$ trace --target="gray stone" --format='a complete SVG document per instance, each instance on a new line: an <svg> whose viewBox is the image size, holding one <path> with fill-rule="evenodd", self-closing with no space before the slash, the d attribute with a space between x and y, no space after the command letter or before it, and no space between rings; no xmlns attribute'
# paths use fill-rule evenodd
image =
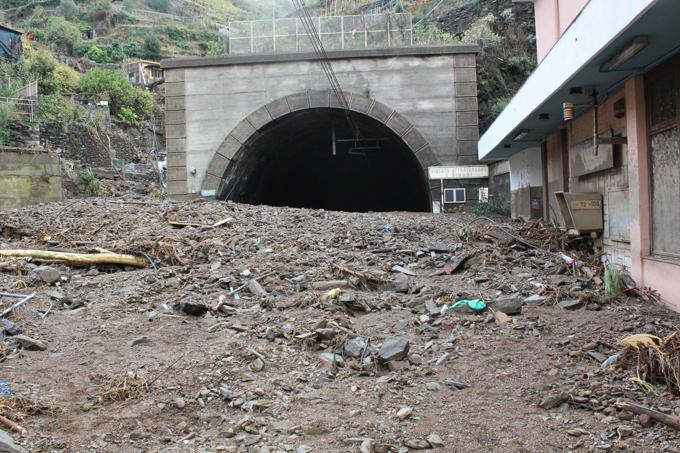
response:
<svg viewBox="0 0 680 453"><path fill-rule="evenodd" d="M539 294L535 294L533 295L528 297L524 299L524 303L528 304L531 303L541 303L545 302L547 298L545 296L537 295Z"/></svg>
<svg viewBox="0 0 680 453"><path fill-rule="evenodd" d="M408 329L410 323L408 319L399 319L395 324L393 330L396 332L402 332Z"/></svg>
<svg viewBox="0 0 680 453"><path fill-rule="evenodd" d="M248 287L251 293L256 296L265 296L268 294L267 292L260 284L256 279L251 279L248 283Z"/></svg>
<svg viewBox="0 0 680 453"><path fill-rule="evenodd" d="M583 304L580 300L574 299L567 299L569 300L564 300L559 303L557 307L567 310L575 310L580 308Z"/></svg>
<svg viewBox="0 0 680 453"><path fill-rule="evenodd" d="M405 339L397 338L388 338L383 343L378 353L378 357L380 361L385 362L396 360L400 360L407 356L410 346L409 342Z"/></svg>
<svg viewBox="0 0 680 453"><path fill-rule="evenodd" d="M43 342L24 335L17 335L12 338L15 342L19 344L23 349L33 351L43 351L47 349L47 345Z"/></svg>
<svg viewBox="0 0 680 453"><path fill-rule="evenodd" d="M405 442L406 446L412 449L417 450L421 450L428 449L430 448L430 444L427 440L419 439L410 439Z"/></svg>
<svg viewBox="0 0 680 453"><path fill-rule="evenodd" d="M418 366L423 364L424 360L422 356L418 354L412 354L408 356L408 360L411 365Z"/></svg>
<svg viewBox="0 0 680 453"><path fill-rule="evenodd" d="M9 336L18 335L22 332L22 328L18 325L11 321L0 317L0 328L3 329L4 333Z"/></svg>
<svg viewBox="0 0 680 453"><path fill-rule="evenodd" d="M516 296L507 296L493 300L493 306L495 309L508 315L518 315L522 313L522 301Z"/></svg>
<svg viewBox="0 0 680 453"><path fill-rule="evenodd" d="M430 382L426 383L426 388L431 391L436 392L441 390L441 385L436 382Z"/></svg>
<svg viewBox="0 0 680 453"><path fill-rule="evenodd" d="M425 301L425 308L430 316L439 316L441 312L441 307L438 306L433 299L429 299Z"/></svg>
<svg viewBox="0 0 680 453"><path fill-rule="evenodd" d="M363 352L366 347L366 340L361 337L356 337L346 341L344 347L344 352L349 356L355 358L360 358Z"/></svg>
<svg viewBox="0 0 680 453"><path fill-rule="evenodd" d="M408 276L417 276L415 275L417 274L408 268L402 266L396 265L392 266L392 271L404 274Z"/></svg>
<svg viewBox="0 0 680 453"><path fill-rule="evenodd" d="M177 302L173 305L173 309L184 313L193 316L202 316L208 311L208 307L204 304L200 302Z"/></svg>
<svg viewBox="0 0 680 453"><path fill-rule="evenodd" d="M183 409L186 405L184 398L179 397L174 399L174 403L175 407L179 409Z"/></svg>
<svg viewBox="0 0 680 453"><path fill-rule="evenodd" d="M51 284L56 282L60 280L61 276L60 272L54 268L49 266L41 266L34 269L32 273L35 277L37 279L47 284Z"/></svg>
<svg viewBox="0 0 680 453"><path fill-rule="evenodd" d="M255 372L259 372L263 370L265 366L265 365L264 361L260 358L256 358L255 360L251 362L250 367L251 370Z"/></svg>
<svg viewBox="0 0 680 453"><path fill-rule="evenodd" d="M607 356L601 353L594 351L588 351L587 354L596 361L601 364L601 363L605 362L608 358Z"/></svg>
<svg viewBox="0 0 680 453"><path fill-rule="evenodd" d="M410 282L408 276L400 273L395 276L390 284L384 285L383 289L399 293L407 294L409 291Z"/></svg>
<svg viewBox="0 0 680 453"><path fill-rule="evenodd" d="M139 336L129 341L128 344L129 347L134 347L144 343L150 342L146 336Z"/></svg>
<svg viewBox="0 0 680 453"><path fill-rule="evenodd" d="M450 354L447 352L446 352L436 361L435 365L438 366L442 365L443 364L449 360Z"/></svg>
<svg viewBox="0 0 680 453"><path fill-rule="evenodd" d="M27 453L27 450L15 444L12 436L3 430L0 430L0 453Z"/></svg>
<svg viewBox="0 0 680 453"><path fill-rule="evenodd" d="M428 436L427 440L432 448L440 448L444 446L444 442L438 434L433 432Z"/></svg>
<svg viewBox="0 0 680 453"><path fill-rule="evenodd" d="M339 332L337 329L329 328L320 328L315 330L318 339L323 341L324 340L331 340L337 336Z"/></svg>
<svg viewBox="0 0 680 453"><path fill-rule="evenodd" d="M324 352L320 354L319 353L319 357L322 362L327 365L337 364L339 366L344 366L344 360L341 355L328 352Z"/></svg>
<svg viewBox="0 0 680 453"><path fill-rule="evenodd" d="M223 400L228 401L232 400L234 396L234 394L232 390L228 388L224 387L220 387L219 390L220 395Z"/></svg>

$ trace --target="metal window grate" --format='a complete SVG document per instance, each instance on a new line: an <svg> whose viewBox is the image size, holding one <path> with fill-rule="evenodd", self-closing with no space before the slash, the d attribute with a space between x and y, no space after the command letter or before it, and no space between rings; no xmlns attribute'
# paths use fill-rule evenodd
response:
<svg viewBox="0 0 680 453"><path fill-rule="evenodd" d="M316 17L312 18L319 37L326 50L382 48L412 46L413 42L412 14L407 13L386 14ZM283 18L285 19L230 22L229 27L230 54L240 54L305 52L314 51L309 36L299 18Z"/></svg>

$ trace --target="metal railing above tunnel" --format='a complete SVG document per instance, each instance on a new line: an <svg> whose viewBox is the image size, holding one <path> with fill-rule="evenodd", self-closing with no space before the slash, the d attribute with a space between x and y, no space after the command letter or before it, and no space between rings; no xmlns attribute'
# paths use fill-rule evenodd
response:
<svg viewBox="0 0 680 453"><path fill-rule="evenodd" d="M409 12L397 14L385 14L317 17L312 18L319 37L326 50L386 48L413 46L413 33L412 16ZM276 53L307 52L314 50L308 34L299 18L285 18L281 19L229 22L229 32L230 54L235 55Z"/></svg>

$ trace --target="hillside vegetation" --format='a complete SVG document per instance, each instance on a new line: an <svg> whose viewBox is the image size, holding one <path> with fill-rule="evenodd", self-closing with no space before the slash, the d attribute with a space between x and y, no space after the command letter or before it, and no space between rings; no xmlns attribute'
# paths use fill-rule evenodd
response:
<svg viewBox="0 0 680 453"><path fill-rule="evenodd" d="M39 80L42 95L41 121L76 122L81 115L78 107L62 96L79 93L99 99L112 100L112 112L116 121L134 125L150 117L151 99L128 84L116 66L101 67L93 74L84 74L93 64L118 65L123 61L140 58L154 60L178 56L209 56L229 53L228 28L230 21L296 16L290 0L0 0L0 21L25 31L26 58L16 64L2 63L0 70L0 95L7 96L29 80ZM484 130L504 106L535 65L535 46L532 5L506 0L305 0L317 15L361 14L384 12L409 12L413 14L414 40L417 44L465 43L479 45L480 124ZM17 119L0 107L0 130ZM0 144L9 141L7 134L0 132ZM117 93L129 93L122 100Z"/></svg>

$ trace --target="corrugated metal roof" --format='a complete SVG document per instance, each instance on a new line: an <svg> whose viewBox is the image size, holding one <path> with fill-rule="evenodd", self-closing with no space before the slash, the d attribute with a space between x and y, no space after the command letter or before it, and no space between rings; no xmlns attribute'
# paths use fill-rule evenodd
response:
<svg viewBox="0 0 680 453"><path fill-rule="evenodd" d="M7 26L1 23L0 24L0 29L6 30L7 31L16 33L17 34L22 35L25 33L22 31L20 31Z"/></svg>

